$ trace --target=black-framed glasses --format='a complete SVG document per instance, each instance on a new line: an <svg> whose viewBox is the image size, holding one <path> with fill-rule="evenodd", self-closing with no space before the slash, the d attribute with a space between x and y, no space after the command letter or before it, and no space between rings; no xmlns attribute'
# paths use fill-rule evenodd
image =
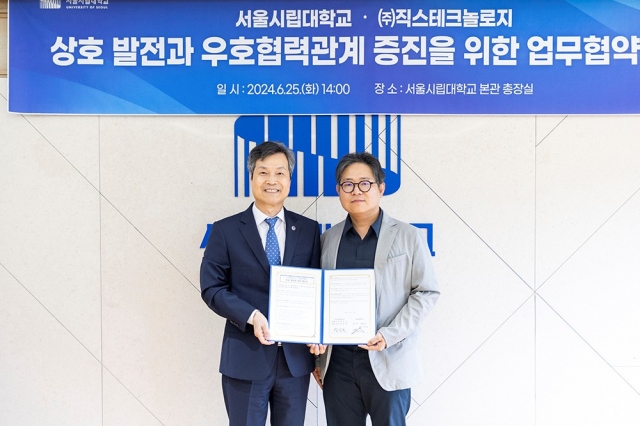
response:
<svg viewBox="0 0 640 426"><path fill-rule="evenodd" d="M373 184L377 184L377 182L367 181L353 182L347 181L340 184L339 185L344 193L352 193L357 185L360 191L365 192L369 192Z"/></svg>

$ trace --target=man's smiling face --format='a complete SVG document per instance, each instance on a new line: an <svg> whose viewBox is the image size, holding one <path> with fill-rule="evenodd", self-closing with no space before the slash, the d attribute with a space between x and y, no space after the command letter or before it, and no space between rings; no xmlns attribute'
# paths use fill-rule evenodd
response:
<svg viewBox="0 0 640 426"><path fill-rule="evenodd" d="M256 206L259 210L268 215L277 214L283 206L284 201L288 195L290 190L291 180L287 157L282 153L278 153L266 157L262 160L256 161L256 165L251 178L251 188Z"/></svg>

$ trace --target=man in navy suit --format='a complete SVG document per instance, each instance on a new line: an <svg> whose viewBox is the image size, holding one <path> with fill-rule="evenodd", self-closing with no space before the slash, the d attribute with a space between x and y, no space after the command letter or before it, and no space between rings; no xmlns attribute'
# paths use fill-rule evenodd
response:
<svg viewBox="0 0 640 426"><path fill-rule="evenodd" d="M305 345L274 342L270 340L268 317L270 264L316 268L320 268L320 236L317 222L284 209L283 204L289 192L295 160L294 154L282 144L268 141L258 145L249 153L248 164L252 192L255 202L245 211L218 221L213 224L201 267L201 295L206 304L217 314L227 319L223 337L220 366L224 399L230 426L251 425L265 425L268 406L271 411L270 421L272 426L303 426L310 375L314 367L314 358Z"/></svg>

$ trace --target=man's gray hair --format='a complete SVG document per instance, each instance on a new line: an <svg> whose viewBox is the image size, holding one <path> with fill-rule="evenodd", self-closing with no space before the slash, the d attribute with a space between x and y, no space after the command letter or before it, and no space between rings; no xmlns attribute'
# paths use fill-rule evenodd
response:
<svg viewBox="0 0 640 426"><path fill-rule="evenodd" d="M247 167L252 178L258 159L259 160L263 160L267 157L275 154L284 153L287 159L289 172L291 178L295 164L295 154L286 146L283 143L274 141L265 141L255 146L250 152L247 162Z"/></svg>

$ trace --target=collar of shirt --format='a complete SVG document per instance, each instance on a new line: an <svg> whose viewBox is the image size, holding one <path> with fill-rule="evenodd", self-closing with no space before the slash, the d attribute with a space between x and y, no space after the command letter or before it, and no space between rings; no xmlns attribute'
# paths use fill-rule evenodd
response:
<svg viewBox="0 0 640 426"><path fill-rule="evenodd" d="M263 248L266 246L266 238L269 226L264 220L269 217L259 210L254 203L252 207L252 211L260 237L262 242ZM278 241L280 249L281 259L282 261L285 247L286 227L284 208L275 216L279 218L275 225L275 231Z"/></svg>
<svg viewBox="0 0 640 426"><path fill-rule="evenodd" d="M270 217L265 214L256 207L255 202L252 207L252 210L256 224L259 228L265 219ZM279 223L285 224L284 208L282 208L275 217L277 217L280 219L276 224L276 228ZM268 224L264 223L267 227L268 230Z"/></svg>
<svg viewBox="0 0 640 426"><path fill-rule="evenodd" d="M383 216L383 211L384 210L380 209L380 213L378 217L374 223L369 227L374 229L374 231L376 235L376 237L379 237L382 218ZM347 215L342 235L344 236L349 230L353 228L353 225L349 215Z"/></svg>

